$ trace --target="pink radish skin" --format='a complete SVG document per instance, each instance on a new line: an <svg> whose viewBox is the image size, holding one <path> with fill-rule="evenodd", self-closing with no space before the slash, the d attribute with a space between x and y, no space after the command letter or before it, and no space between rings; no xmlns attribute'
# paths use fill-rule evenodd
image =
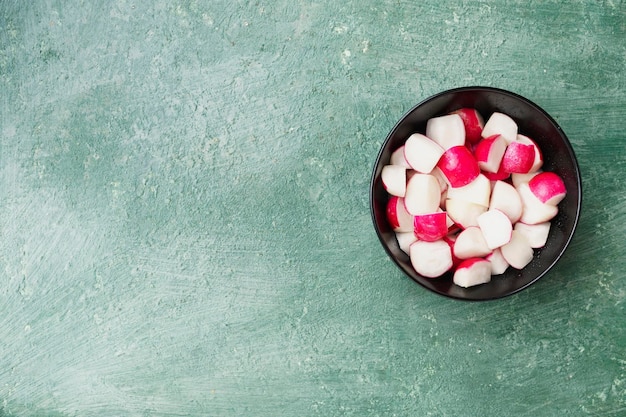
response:
<svg viewBox="0 0 626 417"><path fill-rule="evenodd" d="M503 169L502 163L500 163L500 165L496 173L486 172L488 171L482 171L483 176L484 175L491 181L505 180L509 178L511 174Z"/></svg>
<svg viewBox="0 0 626 417"><path fill-rule="evenodd" d="M421 240L429 242L440 240L448 234L448 229L447 214L442 211L434 213L414 216L414 233L418 240Z"/></svg>
<svg viewBox="0 0 626 417"><path fill-rule="evenodd" d="M483 118L477 110L472 108L461 108L461 109L454 111L453 114L458 114L461 118L463 122L465 129L465 140L471 144L474 144L481 140L481 134L484 126L484 122Z"/></svg>
<svg viewBox="0 0 626 417"><path fill-rule="evenodd" d="M560 176L552 172L542 172L529 180L528 185L530 190L543 204L556 205L564 199L566 195L566 188L564 183Z"/></svg>
<svg viewBox="0 0 626 417"><path fill-rule="evenodd" d="M535 141L524 135L518 134L516 140L518 142L525 144L529 144L533 146L534 150L534 157L533 164L528 172L536 172L542 167L543 163L543 155L540 148Z"/></svg>
<svg viewBox="0 0 626 417"><path fill-rule="evenodd" d="M466 288L487 283L491 281L491 266L490 262L483 258L476 257L464 260L458 265L453 277L453 282L457 285Z"/></svg>
<svg viewBox="0 0 626 417"><path fill-rule="evenodd" d="M455 146L465 145L465 127L461 118L458 114L451 114L429 119L427 122L425 135L440 145L445 150Z"/></svg>
<svg viewBox="0 0 626 417"><path fill-rule="evenodd" d="M383 167L381 173L381 177L383 185L388 193L392 195L400 197L404 197L406 192L406 168L398 165L387 165Z"/></svg>
<svg viewBox="0 0 626 417"><path fill-rule="evenodd" d="M455 146L446 150L441 157L437 165L445 177L451 187L461 187L466 185L473 181L481 173L476 160L468 148L464 146Z"/></svg>
<svg viewBox="0 0 626 417"><path fill-rule="evenodd" d="M509 144L516 139L518 131L518 127L515 121L509 116L505 114L497 112L494 112L487 121L481 134L483 139L496 134L501 134Z"/></svg>
<svg viewBox="0 0 626 417"><path fill-rule="evenodd" d="M442 240L431 242L421 241L419 240L410 245L410 257L411 263L416 272L421 275L428 278L435 278L442 275L452 267L452 254L449 245Z"/></svg>
<svg viewBox="0 0 626 417"><path fill-rule="evenodd" d="M511 173L529 173L534 163L535 153L533 145L526 144L516 141L512 141L507 147L502 160L502 167L504 171Z"/></svg>
<svg viewBox="0 0 626 417"><path fill-rule="evenodd" d="M503 136L498 134L488 137L477 143L474 152L475 157L481 170L493 173L497 173L507 147L507 143Z"/></svg>
<svg viewBox="0 0 626 417"><path fill-rule="evenodd" d="M391 196L387 204L387 218L390 225L395 232L413 232L414 228L414 223L413 216L407 212L404 203L403 198L395 196Z"/></svg>
<svg viewBox="0 0 626 417"><path fill-rule="evenodd" d="M477 218L478 223L488 248L491 250L501 247L510 241L513 228L511 221L505 213L497 209L490 209Z"/></svg>
<svg viewBox="0 0 626 417"><path fill-rule="evenodd" d="M414 170L426 174L430 173L437 164L444 150L439 144L425 136L420 134L412 134L405 143L404 148L404 158Z"/></svg>
<svg viewBox="0 0 626 417"><path fill-rule="evenodd" d="M491 249L489 248L479 227L472 226L467 228L459 233L456 238L453 250L455 256L461 259L466 259L474 257L483 257L491 253Z"/></svg>
<svg viewBox="0 0 626 417"><path fill-rule="evenodd" d="M440 205L441 193L438 181L434 176L426 174L417 173L412 175L408 182L404 201L406 209L411 215L416 215L432 213L436 212Z"/></svg>

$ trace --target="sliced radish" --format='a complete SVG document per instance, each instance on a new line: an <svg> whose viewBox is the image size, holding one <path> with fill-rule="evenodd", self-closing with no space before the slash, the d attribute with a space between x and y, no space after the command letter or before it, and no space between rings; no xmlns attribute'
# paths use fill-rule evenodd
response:
<svg viewBox="0 0 626 417"><path fill-rule="evenodd" d="M405 206L408 212L413 215L426 214L436 212L439 207L441 193L438 181L434 176L427 174L416 173L408 180L406 193L404 199Z"/></svg>
<svg viewBox="0 0 626 417"><path fill-rule="evenodd" d="M500 247L498 248L484 258L491 263L491 271L492 275L499 275L504 273L508 268L509 264L506 260L502 255Z"/></svg>
<svg viewBox="0 0 626 417"><path fill-rule="evenodd" d="M449 245L442 240L431 242L421 241L419 240L410 245L410 258L412 265L416 272L425 277L432 278L439 277L450 269L453 265L452 258L452 254Z"/></svg>
<svg viewBox="0 0 626 417"><path fill-rule="evenodd" d="M483 258L477 257L462 260L461 262L457 267L453 277L453 282L457 285L466 288L490 282L491 280L491 266L490 262Z"/></svg>
<svg viewBox="0 0 626 417"><path fill-rule="evenodd" d="M481 170L493 173L497 173L507 147L507 143L502 135L497 134L484 139L477 143L474 153L476 159Z"/></svg>
<svg viewBox="0 0 626 417"><path fill-rule="evenodd" d="M410 245L418 240L415 235L412 231L410 232L396 232L396 238L398 242L399 248L408 255L410 250Z"/></svg>
<svg viewBox="0 0 626 417"><path fill-rule="evenodd" d="M474 257L483 257L491 253L491 249L487 245L482 232L479 227L472 226L465 229L458 234L454 244L453 252L455 256L461 259L466 259Z"/></svg>
<svg viewBox="0 0 626 417"><path fill-rule="evenodd" d="M477 219L479 227L483 234L487 247L491 250L498 248L502 246L510 241L513 228L511 221L505 213L497 209L491 209L480 215Z"/></svg>
<svg viewBox="0 0 626 417"><path fill-rule="evenodd" d="M556 205L566 197L566 188L564 183L560 176L552 172L542 172L530 179L528 185L531 192L543 203L552 205Z"/></svg>
<svg viewBox="0 0 626 417"><path fill-rule="evenodd" d="M462 187L452 187L448 189L447 198L450 199L459 199L468 201L488 207L489 205L491 190L491 184L487 177L480 173L474 180Z"/></svg>
<svg viewBox="0 0 626 417"><path fill-rule="evenodd" d="M486 122L481 135L484 138L497 134L503 135L508 144L516 139L518 131L518 127L515 121L509 116L505 114L497 112L494 112Z"/></svg>
<svg viewBox="0 0 626 417"><path fill-rule="evenodd" d="M476 109L470 108L462 108L451 113L458 114L461 118L463 122L465 129L465 140L471 144L477 143L481 138L481 133L483 129L484 125L484 121L482 116Z"/></svg>
<svg viewBox="0 0 626 417"><path fill-rule="evenodd" d="M388 221L390 225L395 232L409 232L413 233L414 227L414 223L413 216L407 212L403 198L395 196L391 196L387 204L387 208L386 212Z"/></svg>
<svg viewBox="0 0 626 417"><path fill-rule="evenodd" d="M477 217L487 211L487 207L479 204L462 199L451 199L447 198L445 205L445 208L448 215L457 225L464 229L471 226L478 226Z"/></svg>
<svg viewBox="0 0 626 417"><path fill-rule="evenodd" d="M406 141L404 151L404 157L411 167L417 171L423 173L430 173L437 164L444 150L438 143L421 134L415 134L411 135Z"/></svg>
<svg viewBox="0 0 626 417"><path fill-rule="evenodd" d="M534 146L530 144L526 144L518 141L514 141L509 143L502 159L502 167L504 171L511 173L528 173L534 165L535 153Z"/></svg>
<svg viewBox="0 0 626 417"><path fill-rule="evenodd" d="M407 162L404 156L404 152L405 146L403 145L397 149L393 152L392 153L390 157L390 163L391 165L395 165L402 166L406 168L411 168L410 164Z"/></svg>
<svg viewBox="0 0 626 417"><path fill-rule="evenodd" d="M464 145L465 143L465 127L462 118L457 114L451 114L447 115L429 119L427 122L425 135L429 138L436 142L445 150L455 146Z"/></svg>
<svg viewBox="0 0 626 417"><path fill-rule="evenodd" d="M511 174L503 169L502 163L500 163L500 165L496 173L485 171L480 172L484 175L491 181L505 180L509 178Z"/></svg>
<svg viewBox="0 0 626 417"><path fill-rule="evenodd" d="M509 183L502 181L496 181L492 188L489 209L498 209L505 213L509 218L512 223L518 222L522 214L522 202L517 190Z"/></svg>
<svg viewBox="0 0 626 417"><path fill-rule="evenodd" d="M530 246L533 248L539 248L544 247L546 243L548 238L551 225L550 221L531 225L519 222L515 224L514 229L525 236L529 242Z"/></svg>
<svg viewBox="0 0 626 417"><path fill-rule="evenodd" d="M543 171L540 170L539 171L526 173L527 174L517 173L511 174L511 181L513 185L513 186L517 188L521 183L527 183L535 176L539 173Z"/></svg>
<svg viewBox="0 0 626 417"><path fill-rule="evenodd" d="M534 253L533 249L525 236L521 232L513 230L510 242L500 248L502 255L509 265L516 269L522 269L532 261Z"/></svg>
<svg viewBox="0 0 626 417"><path fill-rule="evenodd" d="M448 229L447 214L442 211L433 213L418 215L414 216L414 235L420 240L431 242L442 239L444 237L448 234Z"/></svg>
<svg viewBox="0 0 626 417"><path fill-rule="evenodd" d="M384 186L387 192L392 195L400 197L404 197L406 192L406 174L407 168L397 165L387 165L383 167L381 174L381 178Z"/></svg>
<svg viewBox="0 0 626 417"><path fill-rule="evenodd" d="M555 217L558 212L557 206L541 202L530 190L528 183L521 183L517 188L519 194L523 204L522 214L520 221L527 224L536 224L548 221Z"/></svg>
<svg viewBox="0 0 626 417"><path fill-rule="evenodd" d="M454 146L446 150L441 157L437 165L445 177L451 187L461 187L471 182L481 173L477 162L468 147L462 146Z"/></svg>
<svg viewBox="0 0 626 417"><path fill-rule="evenodd" d="M535 172L539 170L543 164L543 155L540 148L535 141L524 135L518 134L516 140L518 142L532 145L534 148L534 157L533 164L529 172Z"/></svg>

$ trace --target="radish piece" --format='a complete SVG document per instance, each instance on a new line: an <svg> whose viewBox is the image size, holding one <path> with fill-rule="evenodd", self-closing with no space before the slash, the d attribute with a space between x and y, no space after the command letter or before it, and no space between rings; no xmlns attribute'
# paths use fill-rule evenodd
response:
<svg viewBox="0 0 626 417"><path fill-rule="evenodd" d="M474 257L483 257L491 253L491 249L487 245L482 232L479 227L471 226L460 232L455 241L453 251L455 256L461 259L466 259Z"/></svg>
<svg viewBox="0 0 626 417"><path fill-rule="evenodd" d="M477 219L479 227L483 234L487 247L491 250L498 248L509 242L513 228L511 221L505 213L497 209L491 209L480 215Z"/></svg>
<svg viewBox="0 0 626 417"><path fill-rule="evenodd" d="M460 199L482 205L488 208L491 194L491 185L489 180L483 174L479 174L474 180L462 187L452 187L448 189L447 198L450 199Z"/></svg>
<svg viewBox="0 0 626 417"><path fill-rule="evenodd" d="M543 164L543 155L540 148L535 141L524 135L518 134L516 140L518 142L525 144L531 144L534 148L534 157L533 164L529 172L535 172L539 170Z"/></svg>
<svg viewBox="0 0 626 417"><path fill-rule="evenodd" d="M404 152L405 146L403 145L397 149L393 152L392 153L390 157L390 164L392 165L396 165L401 166L407 168L411 168L411 167L404 157Z"/></svg>
<svg viewBox="0 0 626 417"><path fill-rule="evenodd" d="M491 263L491 271L492 275L499 275L504 273L508 268L509 264L506 260L502 255L500 247L498 248L484 258Z"/></svg>
<svg viewBox="0 0 626 417"><path fill-rule="evenodd" d="M531 178L528 184L530 191L543 203L551 205L556 205L563 200L566 194L566 188L564 183L560 176L552 172L543 172Z"/></svg>
<svg viewBox="0 0 626 417"><path fill-rule="evenodd" d="M540 170L536 172L530 172L525 174L517 173L511 174L511 179L513 186L517 188L521 183L527 183L535 176L539 173L543 171Z"/></svg>
<svg viewBox="0 0 626 417"><path fill-rule="evenodd" d="M410 258L412 265L416 272L425 277L432 278L438 277L448 271L452 266L452 254L449 245L442 240L431 242L417 240L410 247Z"/></svg>
<svg viewBox="0 0 626 417"><path fill-rule="evenodd" d="M445 177L451 187L461 187L473 181L481 173L477 161L466 146L453 146L445 151L441 157L437 165Z"/></svg>
<svg viewBox="0 0 626 417"><path fill-rule="evenodd" d="M474 153L476 159L481 170L493 173L497 173L507 147L507 143L502 135L497 134L484 139L477 144Z"/></svg>
<svg viewBox="0 0 626 417"><path fill-rule="evenodd" d="M414 216L414 235L420 240L431 242L442 239L444 237L448 234L447 214L441 210L440 212L418 215Z"/></svg>
<svg viewBox="0 0 626 417"><path fill-rule="evenodd" d="M396 238L400 249L408 255L410 250L410 245L418 240L417 239L412 231L410 232L396 232Z"/></svg>
<svg viewBox="0 0 626 417"><path fill-rule="evenodd" d="M466 288L490 282L491 280L491 266L490 262L483 258L475 257L474 258L464 259L458 266L453 277L453 282L457 285Z"/></svg>
<svg viewBox="0 0 626 417"><path fill-rule="evenodd" d="M406 193L404 200L405 206L408 212L413 215L426 214L436 212L439 207L440 201L440 189L438 181L434 176L427 174L416 173L408 180Z"/></svg>
<svg viewBox="0 0 626 417"><path fill-rule="evenodd" d="M406 192L406 168L398 165L387 165L383 167L381 173L381 177L383 185L387 192L392 195L400 197L404 197Z"/></svg>
<svg viewBox="0 0 626 417"><path fill-rule="evenodd" d="M414 225L413 216L407 212L403 198L395 196L393 196L388 200L386 214L387 212L387 218L390 225L395 232L409 232L413 233Z"/></svg>
<svg viewBox="0 0 626 417"><path fill-rule="evenodd" d="M438 143L421 134L415 134L411 135L406 141L404 151L404 157L411 167L417 171L423 173L430 173L437 164L444 150Z"/></svg>
<svg viewBox="0 0 626 417"><path fill-rule="evenodd" d="M529 173L534 163L535 155L534 145L526 144L516 141L514 141L509 143L502 159L502 167L504 171L511 173Z"/></svg>
<svg viewBox="0 0 626 417"><path fill-rule="evenodd" d="M522 214L522 201L516 189L509 183L502 181L496 181L492 188L489 209L498 209L505 213L509 218L512 224L513 223L517 222L520 218Z"/></svg>
<svg viewBox="0 0 626 417"><path fill-rule="evenodd" d="M518 231L513 230L510 242L500 248L502 255L509 265L516 269L522 269L532 261L534 253L533 249L525 236Z"/></svg>
<svg viewBox="0 0 626 417"><path fill-rule="evenodd" d="M465 130L465 139L468 143L473 144L477 143L481 138L481 133L484 126L484 122L483 118L477 110L472 108L461 108L451 113L454 114L458 114L461 118L463 122Z"/></svg>
<svg viewBox="0 0 626 417"><path fill-rule="evenodd" d="M546 222L531 225L519 222L515 224L514 229L524 235L528 239L529 243L532 248L541 248L546 244L550 229L552 223Z"/></svg>
<svg viewBox="0 0 626 417"><path fill-rule="evenodd" d="M558 212L557 206L543 203L530 191L529 184L525 183L521 183L517 189L523 204L522 215L520 221L527 224L536 224L548 221L555 217Z"/></svg>
<svg viewBox="0 0 626 417"><path fill-rule="evenodd" d="M442 116L429 119L427 122L425 135L429 138L436 142L445 150L455 146L465 145L465 127L462 118L457 114L450 114L448 115Z"/></svg>
<svg viewBox="0 0 626 417"><path fill-rule="evenodd" d="M450 248L453 264L452 268L456 268L457 265L463 260L459 258L454 254L454 246L456 239L457 235L452 233L444 237L442 240L447 243Z"/></svg>
<svg viewBox="0 0 626 417"><path fill-rule="evenodd" d="M509 116L505 114L497 112L494 112L490 117L486 123L481 134L484 139L495 134L503 135L508 144L517 138L518 127L515 121Z"/></svg>
<svg viewBox="0 0 626 417"><path fill-rule="evenodd" d="M477 217L487 211L487 207L483 205L478 204L462 199L451 199L447 198L445 208L448 215L457 225L464 229L473 226L478 226Z"/></svg>

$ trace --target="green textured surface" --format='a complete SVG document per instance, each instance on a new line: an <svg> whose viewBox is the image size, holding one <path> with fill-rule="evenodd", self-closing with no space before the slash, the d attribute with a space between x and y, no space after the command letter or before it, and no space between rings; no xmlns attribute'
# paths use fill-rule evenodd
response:
<svg viewBox="0 0 626 417"><path fill-rule="evenodd" d="M53 1L0 3L0 416L505 416L626 416L625 226L626 4L622 1L332 1L90 2ZM583 214L572 245L558 266L534 287L508 298L488 303L464 303L430 294L401 274L387 258L372 228L368 203L368 181L379 146L398 118L417 102L444 89L466 85L487 85L512 90L538 103L553 115L569 136L579 159L585 187Z"/></svg>

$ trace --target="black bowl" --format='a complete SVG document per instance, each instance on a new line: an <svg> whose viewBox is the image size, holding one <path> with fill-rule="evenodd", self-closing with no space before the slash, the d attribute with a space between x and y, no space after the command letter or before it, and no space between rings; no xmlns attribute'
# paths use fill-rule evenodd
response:
<svg viewBox="0 0 626 417"><path fill-rule="evenodd" d="M382 245L390 257L403 272L420 285L440 295L456 299L479 301L496 299L511 295L525 289L545 275L554 266L564 253L575 231L580 214L582 199L582 187L580 171L573 149L567 137L551 116L538 106L527 99L509 91L488 87L463 87L442 92L423 101L406 113L387 136L376 159L370 185L370 204L373 223ZM567 188L567 195L559 205L559 212L553 220L547 243L542 249L535 249L534 259L522 271L510 268L502 275L494 276L489 283L468 288L463 288L452 283L452 271L436 279L422 276L415 272L408 256L399 248L395 235L386 218L386 205L389 197L381 182L381 170L389 161L391 153L403 144L412 133L424 133L427 119L440 116L463 107L476 108L486 120L495 111L510 115L518 124L520 133L533 138L542 150L544 158L543 170L552 171L561 176Z"/></svg>

